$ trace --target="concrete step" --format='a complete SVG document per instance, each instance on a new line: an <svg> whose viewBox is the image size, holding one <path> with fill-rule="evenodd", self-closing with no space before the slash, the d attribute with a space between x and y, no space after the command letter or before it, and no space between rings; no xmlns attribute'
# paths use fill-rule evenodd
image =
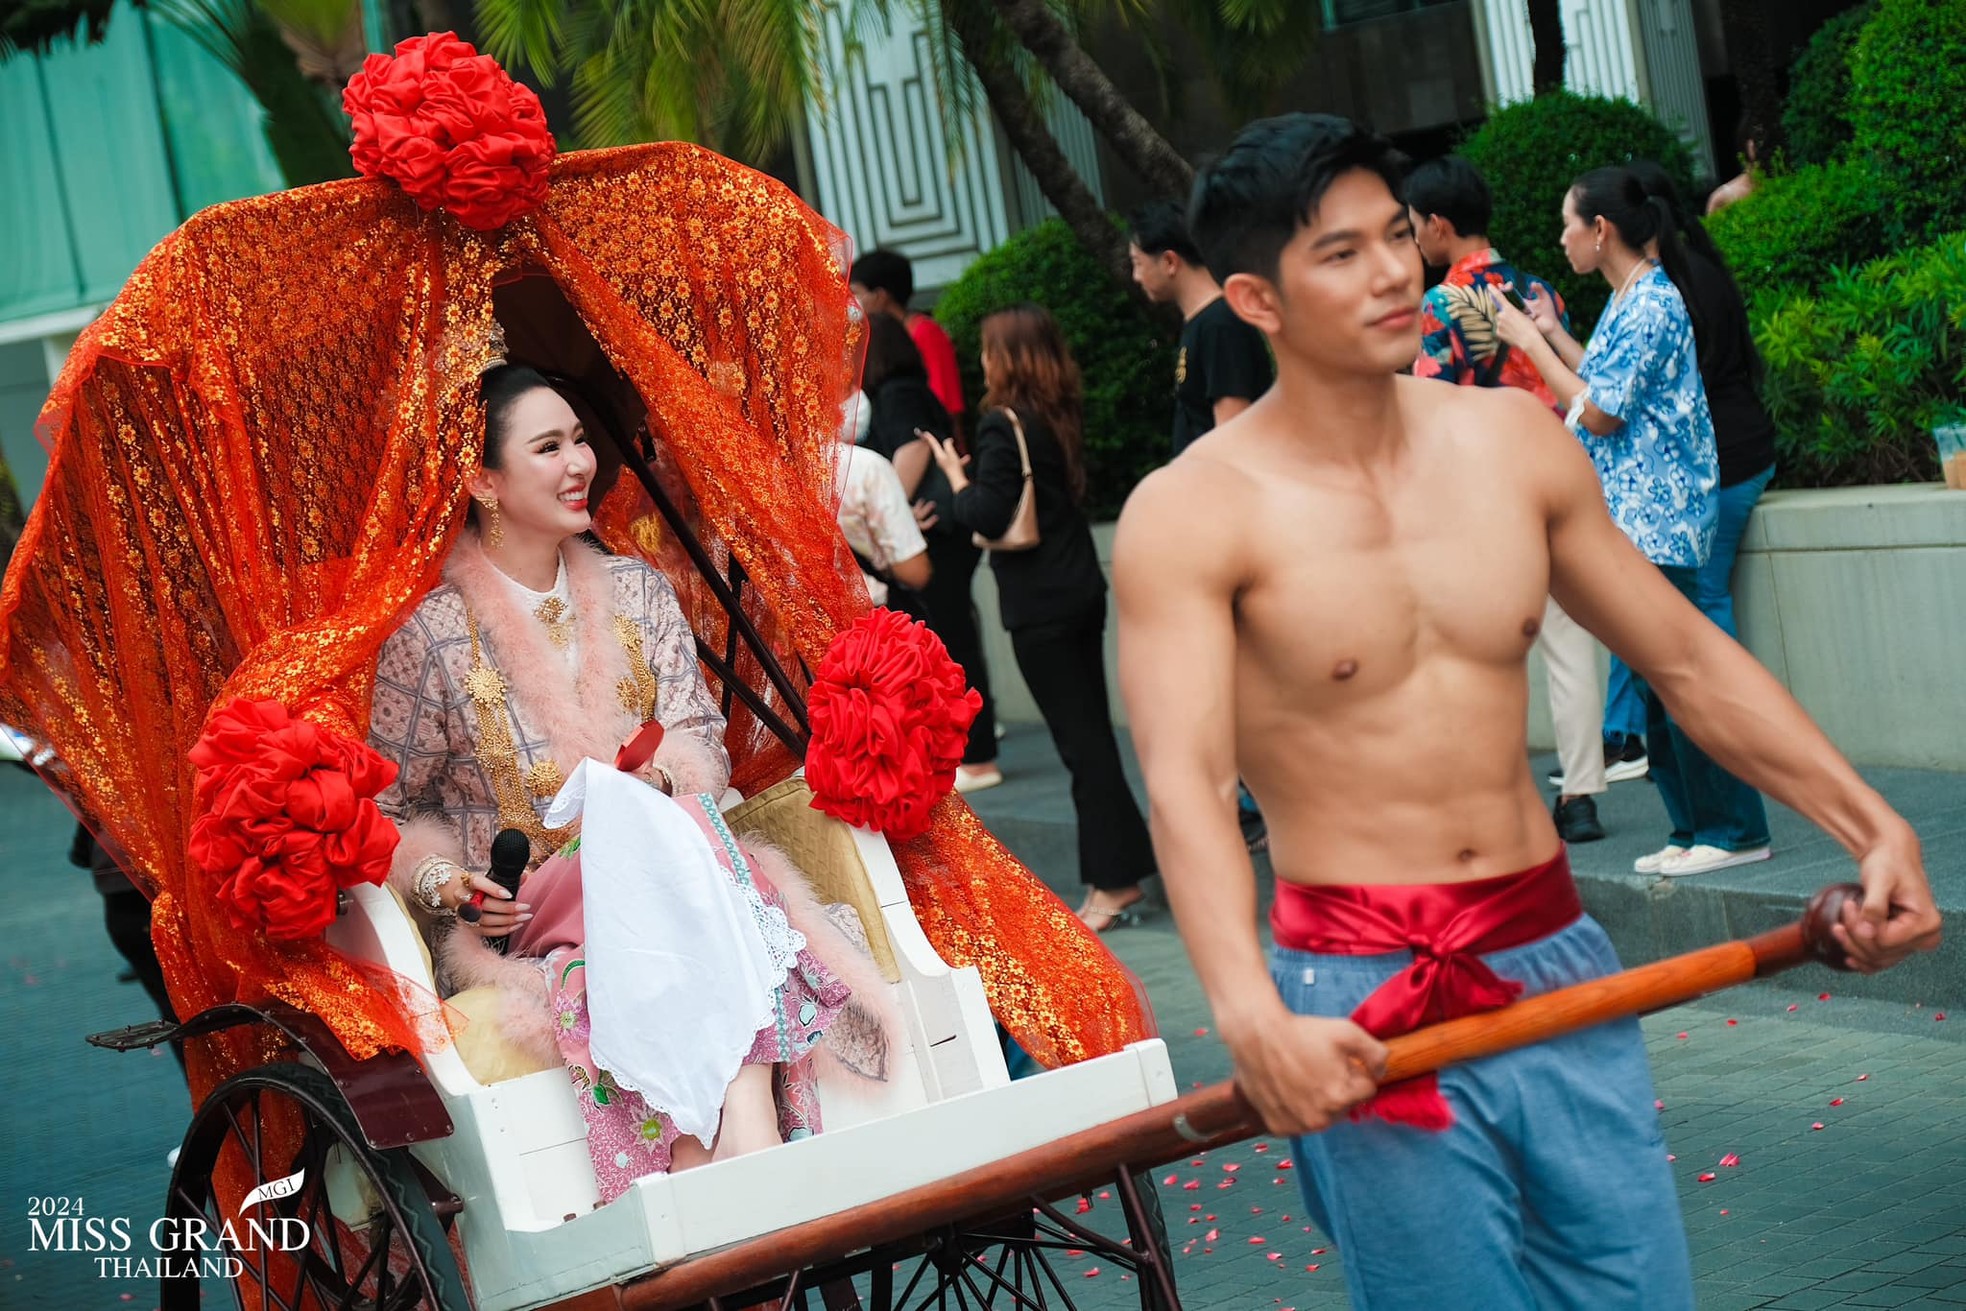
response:
<svg viewBox="0 0 1966 1311"><path fill-rule="evenodd" d="M1571 847L1571 861L1587 908L1606 927L1625 962L1635 964L1758 933L1800 917L1810 896L1824 884L1857 880L1856 865L1839 846L1794 812L1770 802L1768 807L1774 854L1767 862L1673 880L1633 873L1631 862L1665 844L1664 812L1654 788L1641 780L1616 784L1599 801L1599 814L1609 834L1605 841ZM1825 990L1940 1008L1951 1002L1966 1002L1966 828L1966 774L1879 768L1864 770L1865 778L1911 821L1923 840L1927 874L1951 932L1941 948L1879 975L1836 974L1811 968ZM1538 757L1538 776L1555 765L1553 757Z"/></svg>

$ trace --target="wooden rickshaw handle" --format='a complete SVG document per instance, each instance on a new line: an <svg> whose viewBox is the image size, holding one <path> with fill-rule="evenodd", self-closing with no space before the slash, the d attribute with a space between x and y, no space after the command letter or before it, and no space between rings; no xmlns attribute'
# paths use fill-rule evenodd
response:
<svg viewBox="0 0 1966 1311"><path fill-rule="evenodd" d="M722 1292L959 1221L1025 1205L1032 1196L1066 1197L1124 1172L1145 1169L1262 1134L1262 1119L1234 1082L1225 1081L1174 1100L934 1183L697 1257L612 1292L614 1299L578 1304L656 1311L694 1306ZM1856 884L1836 884L1815 893L1800 920L1749 939L1723 943L1389 1039L1386 1083L1503 1052L1612 1020L1658 1009L1814 960L1840 970L1851 966L1831 931L1846 901L1861 903L1862 891Z"/></svg>

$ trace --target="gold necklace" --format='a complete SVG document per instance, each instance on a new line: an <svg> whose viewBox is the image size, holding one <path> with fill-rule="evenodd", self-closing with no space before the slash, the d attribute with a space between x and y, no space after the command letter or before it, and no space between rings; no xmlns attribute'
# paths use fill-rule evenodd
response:
<svg viewBox="0 0 1966 1311"><path fill-rule="evenodd" d="M574 637L575 619L564 602L557 596L549 596L534 609L534 615L546 628L549 639L555 647L565 649Z"/></svg>

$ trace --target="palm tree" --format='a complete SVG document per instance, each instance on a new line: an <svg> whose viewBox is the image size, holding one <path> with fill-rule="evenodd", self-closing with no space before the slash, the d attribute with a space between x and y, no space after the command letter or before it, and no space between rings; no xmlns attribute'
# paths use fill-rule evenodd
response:
<svg viewBox="0 0 1966 1311"><path fill-rule="evenodd" d="M825 104L834 78L823 28L828 7L795 0L474 0L478 25L487 50L548 86L569 78L576 139L585 146L669 137L694 140L745 159L759 160L800 131L808 104ZM1124 243L1044 122L1045 77L1072 98L1121 159L1156 191L1182 197L1192 182L1192 168L1115 87L1076 41L1074 23L1109 10L1128 21L1159 15L1153 0L1055 0L1023 0L834 0L853 34L890 21L898 6L939 35L933 47L951 134L979 90L1018 157L1083 244L1125 277ZM1199 34L1212 53L1225 53L1232 103L1277 83L1295 69L1315 32L1315 7L1289 0L1161 0L1173 17Z"/></svg>

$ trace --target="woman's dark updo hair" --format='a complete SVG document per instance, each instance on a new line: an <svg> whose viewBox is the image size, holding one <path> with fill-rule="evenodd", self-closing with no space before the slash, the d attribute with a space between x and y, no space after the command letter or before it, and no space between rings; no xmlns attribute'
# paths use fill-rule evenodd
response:
<svg viewBox="0 0 1966 1311"><path fill-rule="evenodd" d="M1624 243L1642 256L1650 243L1657 242L1660 264L1680 292L1691 316L1697 340L1705 326L1689 278L1688 257L1670 201L1660 196L1649 194L1638 174L1628 167L1613 166L1592 170L1576 180L1570 193L1577 216L1588 225L1601 216L1617 233Z"/></svg>
<svg viewBox="0 0 1966 1311"><path fill-rule="evenodd" d="M536 388L556 390L545 376L527 365L500 364L486 371L480 378L481 400L485 417L485 446L482 458L483 467L489 470L501 468L504 443L509 436L509 418L512 407L519 398Z"/></svg>
<svg viewBox="0 0 1966 1311"><path fill-rule="evenodd" d="M1748 361L1750 374L1758 386L1765 369L1751 331L1744 299L1727 262L1700 220L1684 207L1676 185L1664 167L1653 160L1634 160L1628 168L1649 196L1664 202L1675 230L1691 260L1705 260L1716 274L1721 290L1700 297L1686 296L1690 312L1694 317L1703 366L1719 343L1700 333L1700 324L1732 322L1736 350ZM1734 313L1725 313L1729 307L1712 305L1715 294L1732 298Z"/></svg>
<svg viewBox="0 0 1966 1311"><path fill-rule="evenodd" d="M863 369L862 386L869 394L891 377L915 376L926 380L926 367L920 352L907 328L899 319L887 314L874 314L868 318L869 333Z"/></svg>

